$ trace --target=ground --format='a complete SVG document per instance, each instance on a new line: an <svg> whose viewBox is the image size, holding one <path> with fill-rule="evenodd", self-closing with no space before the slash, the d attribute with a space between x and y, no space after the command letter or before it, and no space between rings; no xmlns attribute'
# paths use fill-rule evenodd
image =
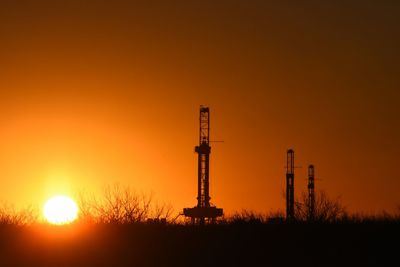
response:
<svg viewBox="0 0 400 267"><path fill-rule="evenodd" d="M247 222L227 225L198 226L133 224L129 225L73 225L65 227L43 226L0 226L0 266L58 266L197 266L384 266L388 265L397 266L400 262L397 256L400 233L400 224L391 222L381 223L315 224L288 224L282 223L270 224L251 223Z"/></svg>

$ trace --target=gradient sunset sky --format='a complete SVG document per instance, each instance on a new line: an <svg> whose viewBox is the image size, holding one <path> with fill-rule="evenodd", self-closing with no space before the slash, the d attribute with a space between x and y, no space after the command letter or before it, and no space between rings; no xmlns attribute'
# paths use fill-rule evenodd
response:
<svg viewBox="0 0 400 267"><path fill-rule="evenodd" d="M284 208L285 164L287 148L294 148L296 166L295 189L297 195L306 190L307 165L315 164L317 190L324 190L332 197L341 196L341 200L351 211L370 212L395 209L400 203L400 1L349 0L345 1L246 1L232 0L210 1L17 1L0 1L0 200L18 205L41 204L49 196L57 194L72 194L84 190L96 193L105 185L117 183L130 186L140 192L154 192L156 200L172 204L176 211L196 205L197 160L194 148L198 141L198 114L201 103L211 107L211 139L226 142L212 144L211 165L211 201L229 213L243 208L263 212Z"/></svg>

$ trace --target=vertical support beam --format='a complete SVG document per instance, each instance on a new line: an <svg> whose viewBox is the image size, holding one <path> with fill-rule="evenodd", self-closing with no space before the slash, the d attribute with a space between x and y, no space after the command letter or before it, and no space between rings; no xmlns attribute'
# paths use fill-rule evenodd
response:
<svg viewBox="0 0 400 267"><path fill-rule="evenodd" d="M293 220L295 216L294 215L294 151L290 148L287 152L287 159L286 186L286 216L287 220Z"/></svg>
<svg viewBox="0 0 400 267"><path fill-rule="evenodd" d="M314 221L315 213L315 170L313 165L309 165L308 170L308 219L312 221L313 219Z"/></svg>

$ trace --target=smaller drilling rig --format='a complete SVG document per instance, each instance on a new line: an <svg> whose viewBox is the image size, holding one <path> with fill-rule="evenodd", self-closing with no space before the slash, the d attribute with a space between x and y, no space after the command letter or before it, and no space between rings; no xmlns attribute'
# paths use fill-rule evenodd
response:
<svg viewBox="0 0 400 267"><path fill-rule="evenodd" d="M286 178L286 219L289 220L293 220L295 219L294 208L294 159L294 150L290 148L287 152L287 162L286 169L287 167Z"/></svg>
<svg viewBox="0 0 400 267"><path fill-rule="evenodd" d="M314 220L315 216L315 174L314 165L309 165L308 170L308 219L310 220Z"/></svg>
<svg viewBox="0 0 400 267"><path fill-rule="evenodd" d="M223 215L223 209L215 207L210 203L209 186L209 168L211 148L210 145L210 112L209 107L204 106L200 106L200 128L199 145L195 147L195 151L198 155L198 187L197 206L190 208L184 208L183 213L185 216L191 218L193 223L202 224L206 222L214 222L218 216L219 217Z"/></svg>

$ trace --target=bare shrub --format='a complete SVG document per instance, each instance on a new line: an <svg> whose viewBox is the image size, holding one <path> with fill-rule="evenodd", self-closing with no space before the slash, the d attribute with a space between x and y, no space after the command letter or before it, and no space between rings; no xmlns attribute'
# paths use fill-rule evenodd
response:
<svg viewBox="0 0 400 267"><path fill-rule="evenodd" d="M30 225L36 222L38 217L37 209L36 211L32 206L28 206L24 208L18 210L13 206L3 202L0 206L0 225L16 225L21 226L26 225Z"/></svg>
<svg viewBox="0 0 400 267"><path fill-rule="evenodd" d="M161 204L161 205L157 203L154 207L152 212L152 216L151 217L155 219L160 219L164 218L168 220L169 220L172 218L173 212L174 211L172 205L168 204Z"/></svg>
<svg viewBox="0 0 400 267"><path fill-rule="evenodd" d="M227 222L230 223L265 223L267 220L266 216L260 213L257 213L253 211L245 210L240 211L242 212L238 212L227 218Z"/></svg>
<svg viewBox="0 0 400 267"><path fill-rule="evenodd" d="M97 199L94 195L80 193L78 197L78 203L80 207L81 220L99 223L114 223L123 224L143 222L150 218L160 219L162 218L167 219L171 217L173 209L171 205L161 205L157 204L153 206L153 195L139 194L127 187L120 186L118 183L113 186L106 186L103 191L101 196Z"/></svg>
<svg viewBox="0 0 400 267"><path fill-rule="evenodd" d="M296 201L295 206L295 216L297 220L304 221L327 222L334 222L340 220L342 220L347 217L347 213L345 207L341 203L339 198L333 199L329 198L327 194L323 191L319 191L315 196L315 206L313 214L310 215L308 194L302 193L300 201Z"/></svg>
<svg viewBox="0 0 400 267"><path fill-rule="evenodd" d="M393 213L388 212L384 210L378 213L370 213L368 214L358 213L348 216L348 221L352 223L383 223L394 222L398 222L400 218L398 213L395 212Z"/></svg>

